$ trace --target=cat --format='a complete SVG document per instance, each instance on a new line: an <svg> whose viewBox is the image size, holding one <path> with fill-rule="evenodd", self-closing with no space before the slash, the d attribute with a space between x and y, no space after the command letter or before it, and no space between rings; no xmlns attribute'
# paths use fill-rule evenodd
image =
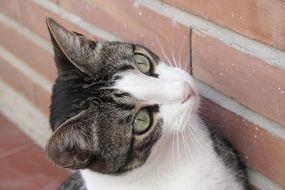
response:
<svg viewBox="0 0 285 190"><path fill-rule="evenodd" d="M54 50L54 57L58 75L52 90L52 102L50 108L50 123L53 133L46 146L47 157L58 166L75 170L74 174L61 185L60 189L81 190L178 190L241 190L248 189L247 177L243 166L238 157L225 140L212 133L198 115L199 103L199 95L192 76L182 69L173 66L161 59L147 48L140 45L121 42L93 41L78 33L69 31L52 19L47 17L47 24Z"/></svg>

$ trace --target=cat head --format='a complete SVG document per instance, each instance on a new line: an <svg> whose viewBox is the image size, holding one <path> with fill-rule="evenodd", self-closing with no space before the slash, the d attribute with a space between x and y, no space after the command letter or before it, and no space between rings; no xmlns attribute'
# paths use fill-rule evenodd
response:
<svg viewBox="0 0 285 190"><path fill-rule="evenodd" d="M52 101L50 109L50 122L53 133L48 142L46 148L47 155L53 162L62 167L74 169L88 168L97 172L109 174L120 174L143 165L151 154L151 149L159 140L162 135L170 135L176 131L183 131L186 123L194 117L198 107L199 99L193 80L189 74L181 69L169 65L148 49L139 45L120 42L92 41L80 34L69 31L48 17L47 22L54 50L54 57L58 73L52 92Z"/></svg>

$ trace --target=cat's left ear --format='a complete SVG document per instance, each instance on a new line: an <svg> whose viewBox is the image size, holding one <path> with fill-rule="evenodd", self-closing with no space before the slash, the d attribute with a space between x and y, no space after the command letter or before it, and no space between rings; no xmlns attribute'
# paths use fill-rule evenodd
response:
<svg viewBox="0 0 285 190"><path fill-rule="evenodd" d="M65 57L71 64L84 73L89 74L93 72L89 72L93 70L95 66L94 62L95 62L96 53L95 49L98 43L88 39L84 36L74 32L69 31L55 21L51 18L47 18L46 21L51 37L54 48L55 54L64 54L60 57ZM63 63L57 63L58 70L61 71L71 66L65 65L67 61L62 61Z"/></svg>
<svg viewBox="0 0 285 190"><path fill-rule="evenodd" d="M87 166L92 160L93 156L94 143L93 133L91 128L92 124L90 122L90 117L88 120L88 111L86 110L73 117L69 119L62 124L54 131L47 144L46 148L46 152L49 159L59 166L66 168L77 169L83 168Z"/></svg>

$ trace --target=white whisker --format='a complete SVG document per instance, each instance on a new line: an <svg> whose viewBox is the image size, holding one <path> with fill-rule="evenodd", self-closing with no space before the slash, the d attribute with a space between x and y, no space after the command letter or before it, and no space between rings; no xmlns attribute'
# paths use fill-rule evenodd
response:
<svg viewBox="0 0 285 190"><path fill-rule="evenodd" d="M155 40L156 39L160 49L166 59L167 59L168 63L168 64L172 65L172 64L169 58L166 54L163 48L162 47L162 46L158 38L156 36Z"/></svg>

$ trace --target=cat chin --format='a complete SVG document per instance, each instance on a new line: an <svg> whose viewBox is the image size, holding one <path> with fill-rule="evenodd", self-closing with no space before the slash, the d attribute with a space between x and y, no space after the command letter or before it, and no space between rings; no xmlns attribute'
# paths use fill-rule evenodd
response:
<svg viewBox="0 0 285 190"><path fill-rule="evenodd" d="M164 133L168 133L172 134L176 132L180 132L185 130L190 125L191 125L198 116L197 115L199 104L199 96L194 96L196 97L192 97L185 102L184 103L180 103L161 105L160 107L160 111L158 115L158 117L162 118L164 123L162 127Z"/></svg>

